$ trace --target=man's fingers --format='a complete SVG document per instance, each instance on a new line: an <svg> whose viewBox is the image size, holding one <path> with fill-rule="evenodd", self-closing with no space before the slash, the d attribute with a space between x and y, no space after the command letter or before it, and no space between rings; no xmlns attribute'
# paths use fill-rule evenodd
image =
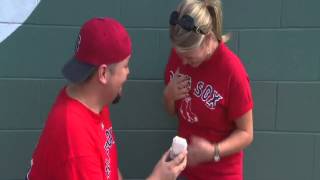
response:
<svg viewBox="0 0 320 180"><path fill-rule="evenodd" d="M167 159L169 155L170 149L168 150L162 155L161 160L162 161L166 161L166 159Z"/></svg>
<svg viewBox="0 0 320 180"><path fill-rule="evenodd" d="M179 165L179 164L183 163L184 159L186 158L187 152L188 151L184 151L182 152L177 156L175 157L173 161L175 165Z"/></svg>
<svg viewBox="0 0 320 180"><path fill-rule="evenodd" d="M187 151L185 151L181 153L173 160L174 165L173 163L175 171L179 174L185 169L187 163L187 159L186 154L187 156Z"/></svg>

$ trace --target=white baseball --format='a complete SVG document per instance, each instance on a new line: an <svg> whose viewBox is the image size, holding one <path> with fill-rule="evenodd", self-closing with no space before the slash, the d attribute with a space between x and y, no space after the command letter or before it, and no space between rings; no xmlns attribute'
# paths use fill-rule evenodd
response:
<svg viewBox="0 0 320 180"><path fill-rule="evenodd" d="M182 151L187 149L187 143L186 139L183 138L178 136L175 136L173 139L171 148L170 153L170 158L173 159L182 152Z"/></svg>

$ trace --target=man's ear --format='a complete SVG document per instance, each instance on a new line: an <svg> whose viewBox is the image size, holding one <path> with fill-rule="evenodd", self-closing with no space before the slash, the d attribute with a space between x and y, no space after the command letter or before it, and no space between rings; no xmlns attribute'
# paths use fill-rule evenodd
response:
<svg viewBox="0 0 320 180"><path fill-rule="evenodd" d="M98 68L97 75L98 73L98 78L100 83L104 84L108 83L108 82L110 78L111 74L107 65L103 64L104 65L100 65Z"/></svg>

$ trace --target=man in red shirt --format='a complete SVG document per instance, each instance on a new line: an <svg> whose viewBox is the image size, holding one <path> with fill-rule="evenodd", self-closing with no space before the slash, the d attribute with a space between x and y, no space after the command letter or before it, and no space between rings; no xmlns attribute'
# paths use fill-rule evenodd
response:
<svg viewBox="0 0 320 180"><path fill-rule="evenodd" d="M31 167L26 178L30 180L122 180L118 165L117 149L108 105L119 101L123 85L126 80L129 73L128 63L132 53L130 37L124 27L116 20L109 18L93 18L85 23L81 28L76 46L75 53L72 59L66 63L62 71L65 78L70 81L70 85L63 88L60 92L50 112L38 144L34 152L31 163ZM150 180L163 179L173 179L182 171L186 164L186 151L171 162L166 162L167 153L162 157L149 178Z"/></svg>

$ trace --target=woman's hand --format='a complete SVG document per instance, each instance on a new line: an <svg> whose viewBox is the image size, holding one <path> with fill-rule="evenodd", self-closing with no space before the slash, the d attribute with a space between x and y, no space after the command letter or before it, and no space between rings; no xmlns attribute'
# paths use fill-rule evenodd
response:
<svg viewBox="0 0 320 180"><path fill-rule="evenodd" d="M164 94L165 99L168 100L174 101L182 99L188 96L189 96L190 87L189 82L190 84L190 79L186 76L180 74L179 72L179 68L178 68L172 78L169 82L167 86L165 87Z"/></svg>
<svg viewBox="0 0 320 180"><path fill-rule="evenodd" d="M205 139L200 137L194 136L191 137L191 142L188 147L188 166L194 166L201 163L206 162L213 160L214 152L214 145Z"/></svg>
<svg viewBox="0 0 320 180"><path fill-rule="evenodd" d="M223 140L219 142L219 147L220 157L228 156L233 154L239 152L248 146L253 140L253 124L252 109L247 112L239 118L235 120L236 128L228 137ZM188 166L192 166L201 163L205 162L212 161L214 156L214 145L210 142L205 139L198 137L191 137L191 141L188 147Z"/></svg>

